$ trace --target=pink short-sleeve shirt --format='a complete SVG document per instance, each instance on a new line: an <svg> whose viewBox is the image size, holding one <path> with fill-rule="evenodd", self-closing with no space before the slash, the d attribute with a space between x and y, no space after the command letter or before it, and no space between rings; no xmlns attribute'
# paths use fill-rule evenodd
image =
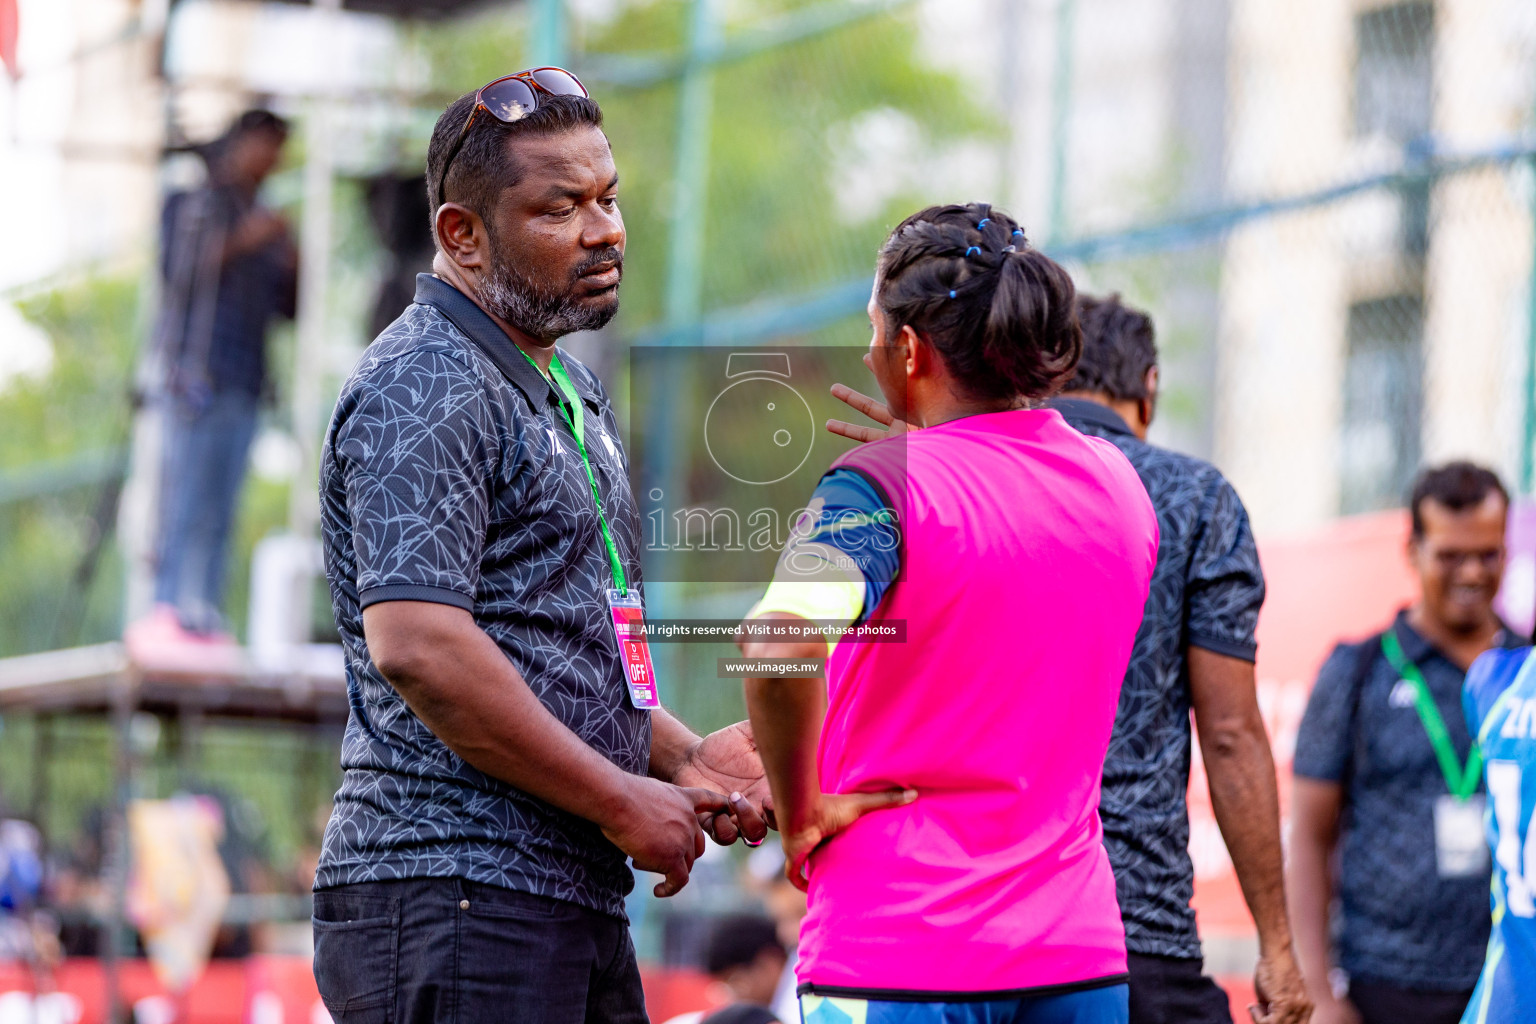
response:
<svg viewBox="0 0 1536 1024"><path fill-rule="evenodd" d="M905 643L839 643L828 666L829 703L818 756L822 788L830 794L910 786L921 794L911 806L869 814L818 850L809 860L810 908L802 928L798 979L813 992L835 994L1007 992L1117 980L1126 970L1124 934L1098 816L1100 777L1123 678L1155 565L1158 531L1152 506L1132 466L1112 444L1074 431L1054 410L1021 410L968 417L853 450L838 463L866 475L900 516L903 571L868 621L905 621Z"/></svg>

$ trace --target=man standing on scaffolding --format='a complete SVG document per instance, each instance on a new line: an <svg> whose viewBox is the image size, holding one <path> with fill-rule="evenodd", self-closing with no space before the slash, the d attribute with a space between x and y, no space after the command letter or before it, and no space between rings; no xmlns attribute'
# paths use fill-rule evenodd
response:
<svg viewBox="0 0 1536 1024"><path fill-rule="evenodd" d="M267 110L253 109L241 114L207 152L209 177L202 187L169 196L162 215L162 292L153 353L165 428L156 542L155 611L128 631L129 648L139 651L162 644L223 638L222 600L229 534L266 381L265 349L267 329L274 316L294 316L297 256L285 219L258 203L257 192L278 161L289 130L285 121Z"/></svg>

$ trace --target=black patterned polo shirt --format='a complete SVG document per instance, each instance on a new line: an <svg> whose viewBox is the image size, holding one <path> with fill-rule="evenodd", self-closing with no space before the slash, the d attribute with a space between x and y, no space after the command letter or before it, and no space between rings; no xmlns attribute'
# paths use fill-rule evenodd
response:
<svg viewBox="0 0 1536 1024"><path fill-rule="evenodd" d="M559 394L486 314L463 294L434 276L420 275L414 303L370 345L342 389L323 449L320 486L325 563L334 610L346 655L350 710L342 747L343 779L323 842L315 888L380 880L452 877L561 899L622 918L633 879L624 855L595 826L479 771L452 752L421 722L372 663L364 636L362 609L391 599L436 602L466 609L507 656L552 715L626 772L645 774L652 740L649 716L631 706L603 592L612 585L610 565L576 441L558 408ZM641 576L639 520L613 410L596 376L564 351L560 354L586 407L586 445L626 574L636 587Z"/></svg>
<svg viewBox="0 0 1536 1024"><path fill-rule="evenodd" d="M1136 469L1156 511L1160 533L1158 557L1143 618L1127 670L1104 768L1101 810L1106 848L1114 871L1128 949L1134 953L1192 959L1202 956L1191 900L1194 880L1186 799L1191 761L1191 699L1186 651L1190 645L1251 662L1256 654L1255 628L1266 589L1247 510L1228 481L1210 463L1140 441L1118 415L1105 406L1085 400L1056 399L1052 403L1076 429L1114 442Z"/></svg>

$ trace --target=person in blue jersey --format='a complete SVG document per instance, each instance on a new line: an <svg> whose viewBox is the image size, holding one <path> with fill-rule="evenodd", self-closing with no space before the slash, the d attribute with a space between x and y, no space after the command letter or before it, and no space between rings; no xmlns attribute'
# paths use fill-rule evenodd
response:
<svg viewBox="0 0 1536 1024"><path fill-rule="evenodd" d="M1536 839L1530 828L1536 808L1536 662L1530 647L1517 650L1492 650L1477 658L1468 673L1463 694L1464 714L1480 745L1489 808L1484 818L1488 844L1493 853L1492 930L1482 974L1461 1019L1462 1024L1514 1024L1536 1020L1536 864Z"/></svg>

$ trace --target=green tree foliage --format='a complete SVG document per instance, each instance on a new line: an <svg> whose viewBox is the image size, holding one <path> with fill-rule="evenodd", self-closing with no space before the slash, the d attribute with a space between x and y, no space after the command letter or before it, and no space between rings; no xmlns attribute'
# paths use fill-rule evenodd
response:
<svg viewBox="0 0 1536 1024"><path fill-rule="evenodd" d="M0 435L0 467L10 468L122 444L129 418L129 382L136 351L136 325L138 317L138 281L132 276L110 276L85 279L22 300L18 305L24 317L40 328L51 340L53 360L47 375L14 380L0 397L0 415L7 427Z"/></svg>
<svg viewBox="0 0 1536 1024"><path fill-rule="evenodd" d="M872 111L894 111L915 126L923 147L937 148L964 138L996 138L1002 128L956 77L926 65L920 57L915 12L908 8L861 19L815 36L722 64L714 73L707 191L696 214L705 222L704 308L729 307L766 297L794 295L872 271L874 252L894 222L924 203L953 198L909 189L894 194L875 217L850 221L833 192L835 174L850 127ZM680 92L675 77L643 88L613 83L612 57L681 58L687 48L689 2L666 0L623 5L612 20L574 25L575 51L569 59L602 107L622 180L621 197L628 237L621 333L630 334L662 318ZM527 64L523 21L500 13L419 34L419 44L444 95L457 95ZM722 34L727 45L752 39L765 28L838 6L838 0L766 0L732 6Z"/></svg>
<svg viewBox="0 0 1536 1024"><path fill-rule="evenodd" d="M52 362L46 375L14 379L0 394L0 576L0 657L116 638L121 633L124 572L115 538L116 511L101 504L113 477L126 471L133 412L133 377L140 344L140 278L132 273L84 278L35 295L17 304L23 316L43 331L52 346ZM287 487L282 484L252 478L247 484L232 542L228 614L237 629L244 622L250 551L259 540L286 520ZM99 526L106 542L89 578L76 579Z"/></svg>
<svg viewBox="0 0 1536 1024"><path fill-rule="evenodd" d="M75 592L72 581L94 532L92 518L108 477L123 465L131 415L129 385L136 344L138 282L128 275L87 279L33 296L19 303L22 314L46 333L52 345L52 366L45 375L14 379L0 395L0 568L0 655L21 653L79 639L104 640L117 632L122 576L116 557L106 551L94 583L83 595ZM65 606L83 600L84 608Z"/></svg>
<svg viewBox="0 0 1536 1024"><path fill-rule="evenodd" d="M715 74L707 198L697 212L706 225L703 291L705 309L728 307L770 296L790 296L871 272L876 249L896 220L936 197L908 192L894 195L876 217L855 221L839 205L832 186L850 127L870 111L894 111L914 123L927 147L990 132L992 124L954 78L922 65L917 54L916 25L908 13L866 19L817 37L722 66ZM630 92L614 91L606 101L608 126L622 174L639 179L623 198L633 240L626 325L631 327L657 320L668 237L666 218L673 212L670 191L676 128L677 88L670 85ZM619 49L634 31L629 22L650 15L653 8L634 8L595 41L599 49ZM753 22L798 8L826 5L821 3L753 4ZM737 30L750 36L751 24Z"/></svg>

